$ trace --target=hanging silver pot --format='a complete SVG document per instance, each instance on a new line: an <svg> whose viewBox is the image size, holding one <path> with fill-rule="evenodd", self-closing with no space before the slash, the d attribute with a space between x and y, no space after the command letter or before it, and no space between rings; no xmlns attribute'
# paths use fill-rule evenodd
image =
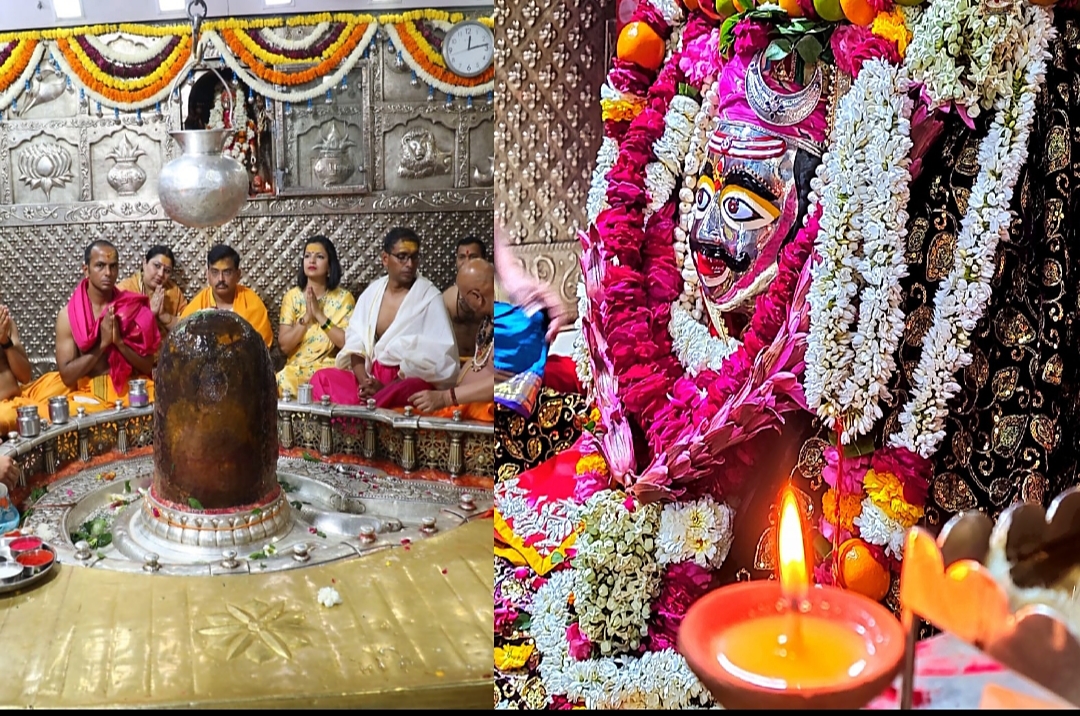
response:
<svg viewBox="0 0 1080 716"><path fill-rule="evenodd" d="M225 143L235 130L231 129L175 130L169 134L181 148L182 155L163 166L159 176L158 194L164 212L173 220L188 227L203 228L222 225L237 215L248 197L249 176L242 163L223 154ZM191 67L177 77L189 77L197 68L205 68L216 75L224 88L229 109L229 116L233 117L233 97L229 85L217 70L203 63L199 29L206 12L204 0L194 0L188 6L188 13L193 23L193 49L195 60ZM171 95L176 98L179 94L175 89Z"/></svg>
<svg viewBox="0 0 1080 716"><path fill-rule="evenodd" d="M237 215L248 197L249 176L241 162L222 154L225 143L234 130L228 129L209 130L184 130L171 132L170 136L179 144L183 154L165 165L159 174L159 199L166 214L176 222L194 228L218 226L227 222Z"/></svg>

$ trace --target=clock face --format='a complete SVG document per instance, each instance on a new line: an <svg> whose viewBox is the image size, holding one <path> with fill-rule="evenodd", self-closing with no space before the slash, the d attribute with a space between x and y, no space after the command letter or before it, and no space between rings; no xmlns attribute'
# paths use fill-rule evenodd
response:
<svg viewBox="0 0 1080 716"><path fill-rule="evenodd" d="M447 32L442 45L442 53L448 69L460 76L468 78L480 75L491 65L493 58L493 33L485 26L475 21L467 21L456 24Z"/></svg>

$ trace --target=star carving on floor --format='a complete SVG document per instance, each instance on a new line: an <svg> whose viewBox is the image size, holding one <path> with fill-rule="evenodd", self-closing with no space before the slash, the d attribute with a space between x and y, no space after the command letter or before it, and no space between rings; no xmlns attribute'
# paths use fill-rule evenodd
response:
<svg viewBox="0 0 1080 716"><path fill-rule="evenodd" d="M208 639L211 647L223 653L225 660L232 660L242 656L259 665L277 658L291 660L295 650L311 643L309 636L311 629L304 624L304 615L297 610L288 610L285 600L268 603L255 599L241 606L225 604L226 613L207 615L208 625L197 632Z"/></svg>

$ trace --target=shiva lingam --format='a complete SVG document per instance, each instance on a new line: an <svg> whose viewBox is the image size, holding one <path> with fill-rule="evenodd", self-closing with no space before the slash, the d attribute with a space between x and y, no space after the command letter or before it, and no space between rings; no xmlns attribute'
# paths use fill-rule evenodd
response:
<svg viewBox="0 0 1080 716"><path fill-rule="evenodd" d="M1080 563L1080 488L1073 488L1055 498L1046 512L1036 503L1016 503L1005 511L995 524L984 514L974 510L953 516L936 539L922 528L912 528L906 538L900 589L904 625L909 638L901 696L901 708L911 708L915 667L914 643L920 618L978 648L999 662L1076 705L1080 703L1080 599L1075 595Z"/></svg>
<svg viewBox="0 0 1080 716"><path fill-rule="evenodd" d="M678 632L678 647L695 674L724 708L788 709L805 708L855 709L866 705L890 684L900 669L905 646L902 626L884 606L859 594L834 587L810 586L806 558L806 538L794 491L788 486L782 495L778 542L779 581L763 580L740 583L712 591L690 607Z"/></svg>
<svg viewBox="0 0 1080 716"><path fill-rule="evenodd" d="M154 405L154 479L143 505L142 523L151 533L172 542L207 547L245 544L287 531L290 526L289 506L276 477L277 453L276 385L270 356L259 334L244 320L231 312L200 311L181 323L165 338L156 370L156 401Z"/></svg>

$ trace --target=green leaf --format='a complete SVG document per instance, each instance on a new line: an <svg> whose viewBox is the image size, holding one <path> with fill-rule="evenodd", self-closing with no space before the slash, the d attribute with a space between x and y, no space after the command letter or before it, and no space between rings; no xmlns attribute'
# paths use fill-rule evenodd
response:
<svg viewBox="0 0 1080 716"><path fill-rule="evenodd" d="M845 446L844 451L845 458L856 458L872 454L875 449L874 440L872 435L865 435L855 442Z"/></svg>
<svg viewBox="0 0 1080 716"><path fill-rule="evenodd" d="M266 555L262 551L258 552L255 552L249 555L248 558L250 560L259 560L266 559Z"/></svg>
<svg viewBox="0 0 1080 716"><path fill-rule="evenodd" d="M815 63L818 59L823 49L821 42L812 35L806 35L799 40L795 45L795 50L807 65Z"/></svg>
<svg viewBox="0 0 1080 716"><path fill-rule="evenodd" d="M308 451L303 451L302 455L302 459L313 462L321 462L320 459L312 455Z"/></svg>
<svg viewBox="0 0 1080 716"><path fill-rule="evenodd" d="M188 502L189 506L193 509L200 510L204 509L200 501L193 497L189 497Z"/></svg>
<svg viewBox="0 0 1080 716"><path fill-rule="evenodd" d="M561 563L565 561L565 557L562 553L555 551L557 552L553 552L550 558L552 565L556 565Z"/></svg>
<svg viewBox="0 0 1080 716"><path fill-rule="evenodd" d="M517 631L528 631L531 627L531 615L522 611L513 624L513 628Z"/></svg>
<svg viewBox="0 0 1080 716"><path fill-rule="evenodd" d="M290 505L294 507L295 509L300 510L302 509L303 505L303 503L299 501L290 501Z"/></svg>
<svg viewBox="0 0 1080 716"><path fill-rule="evenodd" d="M261 508L255 508L252 512L252 516L257 516L261 514Z"/></svg>
<svg viewBox="0 0 1080 716"><path fill-rule="evenodd" d="M124 493L131 493L131 489L130 480L126 480L124 483Z"/></svg>
<svg viewBox="0 0 1080 716"><path fill-rule="evenodd" d="M770 61L778 61L784 59L791 53L792 47L791 41L783 38L780 38L771 42L767 48L765 54L766 59Z"/></svg>

